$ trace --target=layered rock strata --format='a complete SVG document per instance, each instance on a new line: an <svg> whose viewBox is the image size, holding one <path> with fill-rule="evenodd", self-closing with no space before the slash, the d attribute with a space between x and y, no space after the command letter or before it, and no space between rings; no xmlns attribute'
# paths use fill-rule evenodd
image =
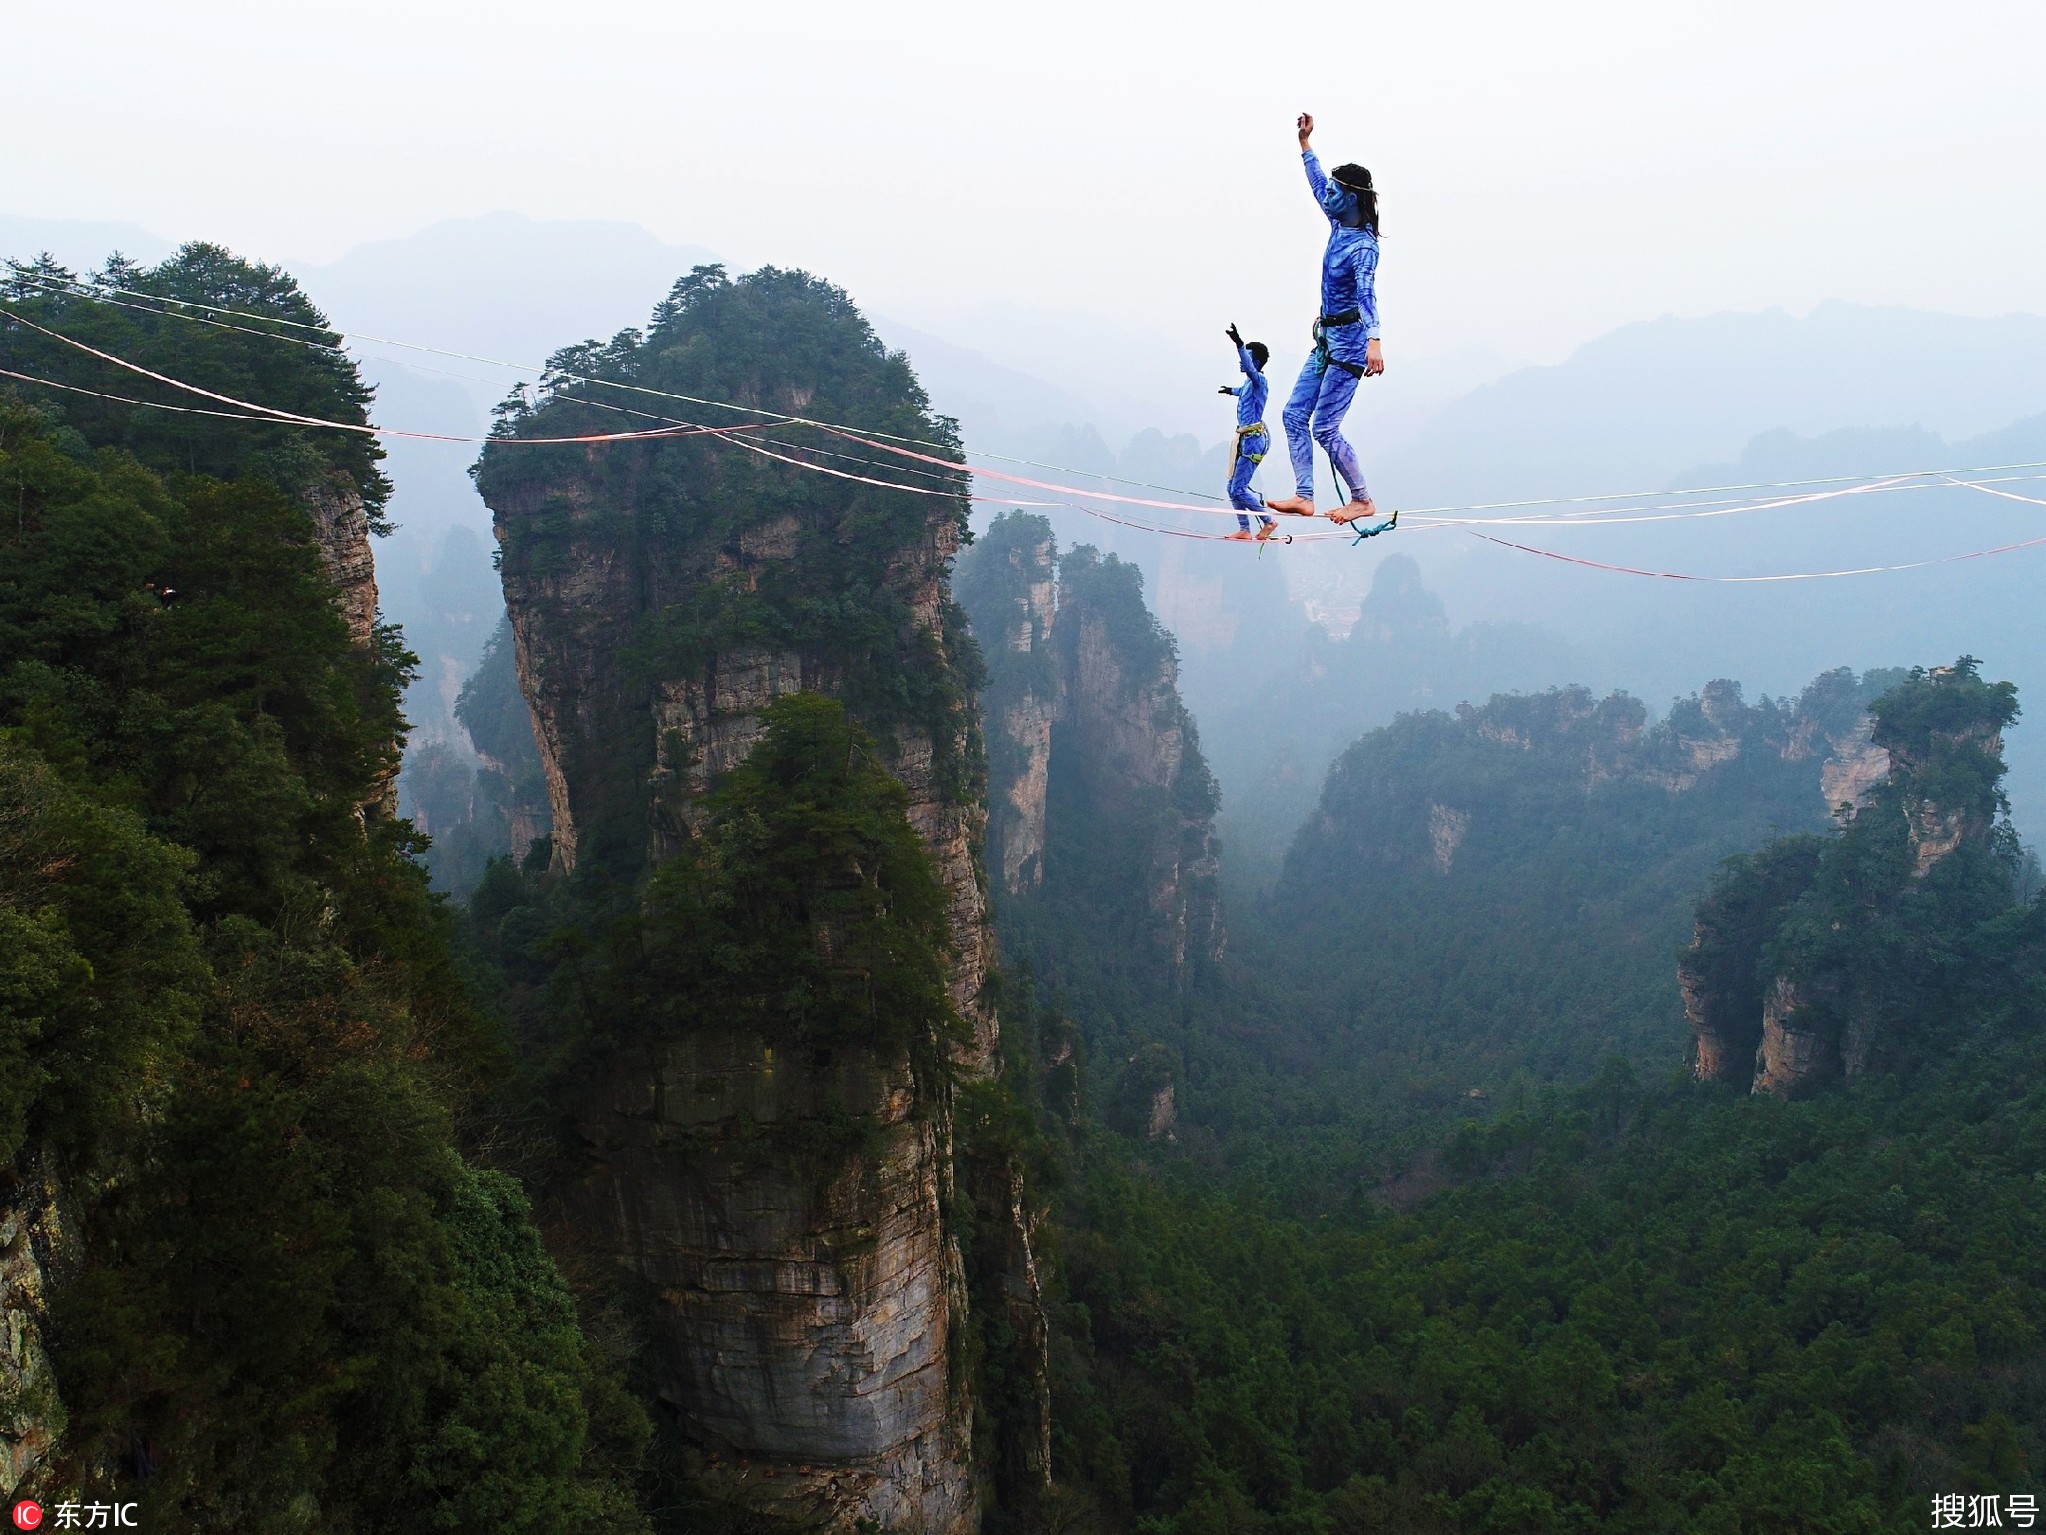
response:
<svg viewBox="0 0 2046 1535"><path fill-rule="evenodd" d="M1774 996L1764 977L1764 954L1790 909L1811 883L1823 849L1818 837L1784 838L1758 853L1731 860L1697 910L1692 941L1679 957L1677 976L1686 1018L1694 1037L1693 1071L1698 1080L1752 1086L1768 1017L1776 1016L1780 1030L1798 1009L1795 995ZM1772 1053L1779 1072L1809 1054L1784 1043Z"/></svg>
<svg viewBox="0 0 2046 1535"><path fill-rule="evenodd" d="M630 1269L655 1290L663 1389L711 1491L766 1515L838 1529L869 1520L888 1530L951 1532L976 1527L969 1405L948 1364L963 1295L960 1259L942 1211L951 1176L942 1106L911 1078L906 1059L859 1050L795 1053L711 1021L655 1057L616 1060L605 1094L576 1106L591 1172L563 1196L578 1241ZM748 647L713 655L701 669L631 689L615 662L646 602L682 588L690 574L594 538L558 574L538 575L506 559L506 592L549 791L556 864L564 870L633 836L656 859L690 834L703 788L752 750L766 703L798 688L833 692L841 677L830 657ZM951 895L952 994L975 1030L966 1069L989 1070L996 1044L994 1016L979 1003L988 939L974 863L978 808L947 799L933 776L934 742L917 731L900 731L886 765L910 790L910 815ZM842 1116L881 1124L878 1142L811 1165L787 1165L776 1133ZM935 592L951 542L935 532L909 573L927 593ZM764 557L745 547L713 553L705 575L754 574Z"/></svg>
<svg viewBox="0 0 2046 1535"><path fill-rule="evenodd" d="M1827 739L1828 751L1821 768L1821 791L1828 806L1837 813L1851 814L1867 803L1873 792L1887 780L1891 766L1889 752L1872 740L1873 720L1864 714L1852 730L1844 735Z"/></svg>
<svg viewBox="0 0 2046 1535"><path fill-rule="evenodd" d="M997 1345L1005 1356L1003 1379L1012 1400L995 1404L1008 1427L989 1448L997 1489L1007 1507L1024 1512L1040 1507L1052 1480L1049 1330L1036 1249L1041 1207L1030 1195L1022 1169L1007 1156L970 1162L968 1170L975 1207L984 1217L976 1224L976 1269L988 1279L979 1292L979 1303L1000 1315Z"/></svg>
<svg viewBox="0 0 2046 1535"><path fill-rule="evenodd" d="M945 1173L941 1124L923 1111L908 1058L861 1050L792 1052L746 1031L712 1028L612 1062L608 1075L573 1105L591 1170L563 1195L573 1227L603 1255L633 1270L652 1292L664 1395L681 1418L706 1491L802 1527L843 1527L865 1518L890 1531L963 1531L976 1526L969 1415L955 1371L959 1261L942 1212ZM787 1133L837 1116L860 1116L873 1126L859 1150L789 1156Z"/></svg>
<svg viewBox="0 0 2046 1535"><path fill-rule="evenodd" d="M985 695L995 791L988 829L988 859L1004 890L1013 895L1036 889L1042 883L1046 808L1052 730L1058 703L1054 676L1048 665L1055 614L1055 544L1047 525L990 553L987 559L1002 566L985 623L991 685Z"/></svg>
<svg viewBox="0 0 2046 1535"><path fill-rule="evenodd" d="M748 647L715 656L700 674L657 682L650 705L655 755L648 783L650 792L649 851L655 860L672 851L699 824L701 796L717 776L742 762L761 736L760 712L776 698L795 691L836 691L837 668L795 651L768 651ZM975 1029L963 1061L972 1075L993 1070L997 1024L981 999L992 941L975 856L984 834L985 815L979 803L954 799L939 781L938 746L925 731L899 728L884 766L909 792L908 816L930 853L949 896L949 923L953 949L950 979L954 1003ZM955 546L947 539L919 580L918 623L936 631L943 566ZM555 826L560 827L564 803L573 807L572 779L557 766L547 772ZM573 831L565 853L557 833L556 849L571 868L575 857ZM945 746L955 753L967 749L963 731Z"/></svg>
<svg viewBox="0 0 2046 1535"><path fill-rule="evenodd" d="M316 543L326 574L336 587L335 602L346 622L352 643L364 652L372 649L379 601L369 515L360 490L347 475L336 474L304 494L302 500L313 522ZM388 767L360 812L395 817L398 812L399 751L393 743Z"/></svg>
<svg viewBox="0 0 2046 1535"><path fill-rule="evenodd" d="M1839 1031L1817 1006L1812 987L1778 976L1769 986L1762 1019L1760 1045L1753 1062L1752 1092L1787 1095L1811 1083L1838 1074L1842 1065Z"/></svg>
<svg viewBox="0 0 2046 1535"><path fill-rule="evenodd" d="M1685 1017L1694 1037L1693 1074L1701 1082L1750 1081L1761 1036L1760 1021L1738 994L1730 996L1712 984L1712 978L1692 956L1707 936L1701 928L1694 936L1692 949L1680 960L1677 975Z"/></svg>

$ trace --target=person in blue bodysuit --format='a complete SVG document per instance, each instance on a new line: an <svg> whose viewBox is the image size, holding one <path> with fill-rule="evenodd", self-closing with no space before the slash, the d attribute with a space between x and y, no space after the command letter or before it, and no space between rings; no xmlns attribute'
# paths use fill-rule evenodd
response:
<svg viewBox="0 0 2046 1535"><path fill-rule="evenodd" d="M1349 163L1325 176L1310 143L1314 123L1310 114L1297 119L1297 133L1309 184L1331 226L1321 276L1321 311L1313 329L1315 347L1282 413L1296 483L1294 497L1266 502L1270 510L1297 515L1314 516L1313 448L1319 442L1351 499L1329 516L1340 525L1377 516L1353 447L1341 434L1341 424L1361 378L1383 373L1374 282L1379 253L1377 199L1368 169Z"/></svg>
<svg viewBox="0 0 2046 1535"><path fill-rule="evenodd" d="M1260 342L1244 343L1233 322L1225 332L1236 348L1244 382L1236 387L1222 386L1219 392L1237 398L1237 423L1228 487L1229 503L1237 509L1238 532L1228 536L1235 541L1269 537L1275 523L1250 485L1253 472L1270 448L1270 435L1262 417L1269 389L1263 370L1270 354ZM1253 535L1248 513L1259 515L1261 533Z"/></svg>

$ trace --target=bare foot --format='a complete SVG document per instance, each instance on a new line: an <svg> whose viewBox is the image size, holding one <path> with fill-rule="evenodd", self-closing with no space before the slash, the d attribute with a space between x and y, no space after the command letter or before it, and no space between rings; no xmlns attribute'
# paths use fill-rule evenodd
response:
<svg viewBox="0 0 2046 1535"><path fill-rule="evenodd" d="M1269 541L1277 535L1277 524L1269 519L1265 519L1261 524L1255 535L1256 540L1260 542Z"/></svg>
<svg viewBox="0 0 2046 1535"><path fill-rule="evenodd" d="M1271 511L1289 515L1312 517L1317 514L1314 503L1311 499L1297 495L1292 497L1278 500L1267 500L1265 505Z"/></svg>
<svg viewBox="0 0 2046 1535"><path fill-rule="evenodd" d="M1241 529L1227 534L1226 541L1252 541L1257 535L1246 529Z"/></svg>
<svg viewBox="0 0 2046 1535"><path fill-rule="evenodd" d="M1346 525L1358 520L1375 520L1377 516L1375 505L1369 497L1352 500L1343 507L1328 513L1331 520L1339 525Z"/></svg>

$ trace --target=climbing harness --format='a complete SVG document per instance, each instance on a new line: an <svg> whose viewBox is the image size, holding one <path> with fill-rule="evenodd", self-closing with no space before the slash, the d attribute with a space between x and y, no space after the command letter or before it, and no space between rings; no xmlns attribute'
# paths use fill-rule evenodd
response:
<svg viewBox="0 0 2046 1535"><path fill-rule="evenodd" d="M1336 314L1317 316L1311 331L1315 352L1324 367L1333 366L1339 368L1360 381L1365 375L1365 366L1335 357L1328 347L1326 331L1332 328L1341 328L1361 322L1362 316L1361 308L1354 307Z"/></svg>

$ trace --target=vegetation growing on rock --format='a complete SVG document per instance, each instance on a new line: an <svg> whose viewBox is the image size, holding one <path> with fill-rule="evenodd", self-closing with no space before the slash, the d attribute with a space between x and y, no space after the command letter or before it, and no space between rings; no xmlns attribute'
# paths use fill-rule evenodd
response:
<svg viewBox="0 0 2046 1535"><path fill-rule="evenodd" d="M0 1183L12 1204L58 1190L69 1245L52 1256L39 1330L65 1423L21 1489L137 1499L143 1525L341 1531L381 1522L397 1508L447 1529L554 1528L550 1507L599 1529L639 1527L613 1462L634 1455L636 1413L595 1364L517 1188L459 1154L456 1121L498 1062L451 957L448 925L410 858L411 833L375 809L400 727L396 694L408 662L394 633L367 652L351 638L305 507L280 480L299 459L263 432L206 456L207 474L158 474L126 446L94 443L97 414L75 423L11 397L0 399L0 469L15 502L0 527Z"/></svg>

